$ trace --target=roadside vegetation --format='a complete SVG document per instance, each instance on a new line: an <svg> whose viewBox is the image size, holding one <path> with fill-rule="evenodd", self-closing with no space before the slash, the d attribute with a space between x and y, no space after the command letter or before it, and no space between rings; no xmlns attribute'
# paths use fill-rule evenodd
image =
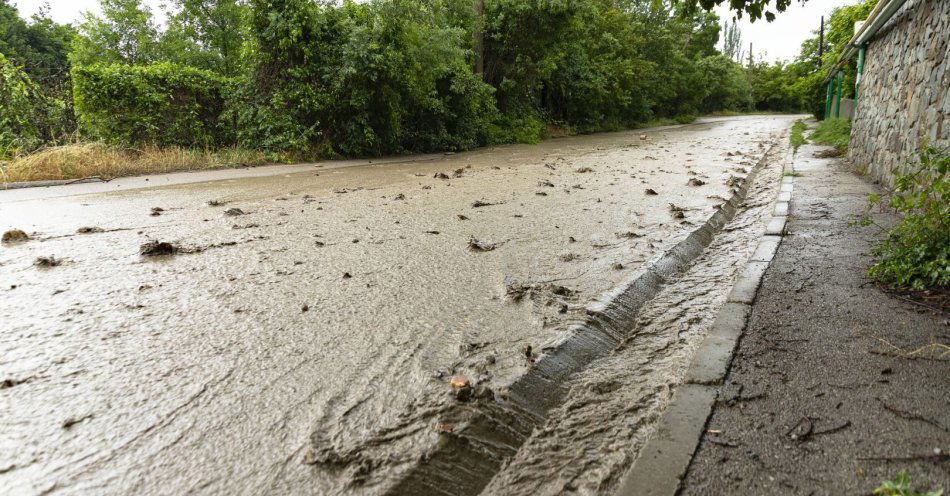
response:
<svg viewBox="0 0 950 496"><path fill-rule="evenodd" d="M800 119L793 124L790 135L790 142L793 147L794 152L798 151L799 147L807 143L804 133L807 129L806 124Z"/></svg>
<svg viewBox="0 0 950 496"><path fill-rule="evenodd" d="M270 161L292 162L339 156L369 156L468 149L495 143L537 142L548 136L630 128L653 122L689 122L703 112L749 109L750 84L741 65L716 50L721 28L716 14L700 11L687 15L668 2L588 0L522 2L511 0L381 0L334 3L303 0L173 0L166 25L159 26L142 0L101 0L102 16L89 15L77 26L57 25L43 12L29 20L21 19L9 0L0 0L0 159L5 178L31 179L142 172ZM146 168L105 166L116 157L132 157ZM229 160L234 155L254 156L254 160ZM39 52L44 64L33 64ZM53 164L58 157L72 163Z"/></svg>
<svg viewBox="0 0 950 496"><path fill-rule="evenodd" d="M21 18L10 0L0 0L0 167L5 179L73 178L78 174L107 175L258 163L306 161L320 158L463 150L496 143L537 142L549 136L631 128L657 123L685 123L704 113L799 112L814 108L818 88L817 39L805 41L800 56L790 63L767 63L741 51L744 43L737 27L700 8L697 0L438 0L387 0L328 2L305 0L171 0L161 26L141 0L100 0L102 16L89 14L77 25L56 24L44 9L30 19ZM732 2L736 11L755 17L774 17L759 0ZM826 43L830 51L839 50L845 37L832 26ZM127 167L101 165L118 156L134 158ZM832 25L848 21L836 9ZM53 165L57 156L74 162Z"/></svg>
<svg viewBox="0 0 950 496"><path fill-rule="evenodd" d="M809 135L809 139L813 142L817 144L832 146L841 151L846 150L850 143L851 121L847 119L837 118L830 118L819 122L814 131Z"/></svg>
<svg viewBox="0 0 950 496"><path fill-rule="evenodd" d="M943 496L944 493L942 489L930 491L918 491L914 489L906 470L902 470L893 480L885 481L872 492L873 496Z"/></svg>
<svg viewBox="0 0 950 496"><path fill-rule="evenodd" d="M889 207L902 216L900 222L889 229L883 243L874 248L873 253L876 260L870 269L870 276L888 285L919 290L930 288L946 290L950 287L950 181L947 176L950 165L950 150L925 146L903 172L898 171L894 187L887 195L871 195L868 211L863 220L865 226L873 223L869 214L871 209Z"/></svg>

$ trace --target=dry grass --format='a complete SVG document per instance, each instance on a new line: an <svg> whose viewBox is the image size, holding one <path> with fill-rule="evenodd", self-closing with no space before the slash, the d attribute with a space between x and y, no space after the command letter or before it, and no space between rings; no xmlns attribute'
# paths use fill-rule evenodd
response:
<svg viewBox="0 0 950 496"><path fill-rule="evenodd" d="M195 150L172 147L167 148L149 147L138 150L118 148L101 143L78 143L42 149L28 155L16 157L9 161L0 161L0 181L13 182L78 179L96 177L107 179L123 176L163 173L177 171L260 165L266 163L265 155L260 152L231 148L214 151Z"/></svg>

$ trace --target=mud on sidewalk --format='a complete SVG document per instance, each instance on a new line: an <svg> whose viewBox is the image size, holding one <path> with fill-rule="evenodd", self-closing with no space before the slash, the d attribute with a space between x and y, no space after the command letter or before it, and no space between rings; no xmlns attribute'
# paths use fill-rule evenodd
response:
<svg viewBox="0 0 950 496"><path fill-rule="evenodd" d="M883 291L867 278L868 251L882 236L872 229L850 224L864 211L868 195L879 189L850 171L843 160L815 158L821 147L803 146L798 153L795 170L803 175L797 178L786 236L765 276L744 335L679 494L688 495L725 494L791 494L814 495L869 494L883 481L892 479L906 468L916 489L950 489L950 354L936 344L950 344L948 314ZM883 224L895 222L893 216L875 212L876 221Z"/></svg>

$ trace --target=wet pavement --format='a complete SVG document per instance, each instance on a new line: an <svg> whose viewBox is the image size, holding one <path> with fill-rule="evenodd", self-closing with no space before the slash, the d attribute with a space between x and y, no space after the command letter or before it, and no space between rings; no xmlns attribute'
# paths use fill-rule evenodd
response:
<svg viewBox="0 0 950 496"><path fill-rule="evenodd" d="M32 239L0 246L0 346L4 351L0 360L0 489L11 494L66 493L271 492L301 494L380 494L395 484L453 428L438 419L445 406L485 390L498 391L531 368L545 349L585 316L585 304L676 244L706 219L773 144L783 140L793 117L723 118L694 125L557 139L538 145L518 145L412 160L283 167L266 176L267 168L204 174L145 188L142 179L0 192L0 230L21 229ZM685 283L700 294L715 293L733 277L735 248L720 249L728 261L710 261L705 283ZM716 302L685 307L674 300L650 321L679 320L714 308ZM759 235L757 221L746 220L724 240ZM643 353L629 359L648 369L657 355ZM675 375L677 369L658 367L660 379Z"/></svg>
<svg viewBox="0 0 950 496"><path fill-rule="evenodd" d="M950 316L946 311L881 288L867 276L871 249L886 237L878 227L893 226L899 218L892 212L873 209L870 213L876 226L863 227L854 223L865 213L869 196L883 191L855 173L844 159L816 157L830 147L803 145L795 162L795 182L787 233L761 284L748 324L704 434L679 492L684 495L732 494L837 496L871 494L881 483L906 470L916 491L950 490L950 340Z"/></svg>

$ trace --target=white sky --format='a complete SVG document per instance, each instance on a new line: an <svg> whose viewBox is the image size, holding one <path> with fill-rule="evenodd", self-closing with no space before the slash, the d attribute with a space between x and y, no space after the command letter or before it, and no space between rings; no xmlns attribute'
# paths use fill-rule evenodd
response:
<svg viewBox="0 0 950 496"><path fill-rule="evenodd" d="M796 0L786 11L778 15L774 22L768 24L763 18L753 24L745 17L740 23L746 51L750 40L753 44L753 50L756 58L764 57L772 61L780 59L790 60L798 54L801 42L811 35L811 31L817 29L822 15L828 16L832 9L839 6L856 4L860 0L809 0L803 5ZM49 3L53 19L61 23L77 21L84 10L98 11L99 0L13 0L24 17L31 15L44 3ZM158 21L163 19L161 6L164 0L143 0L150 6ZM725 6L728 1L716 9L722 19L732 19Z"/></svg>

